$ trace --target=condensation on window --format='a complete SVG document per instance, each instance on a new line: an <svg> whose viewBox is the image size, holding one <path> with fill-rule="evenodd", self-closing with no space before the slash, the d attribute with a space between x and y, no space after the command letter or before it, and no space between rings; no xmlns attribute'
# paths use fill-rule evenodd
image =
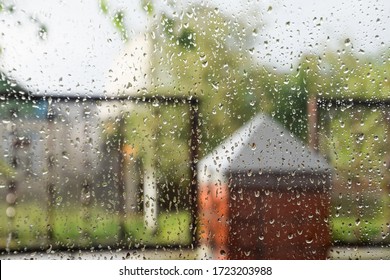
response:
<svg viewBox="0 0 390 280"><path fill-rule="evenodd" d="M388 152L390 116L389 47L390 5L386 0L341 2L334 0L318 3L307 0L292 1L133 1L111 0L31 2L0 0L0 213L0 259L381 259L390 259L390 157Z"/></svg>

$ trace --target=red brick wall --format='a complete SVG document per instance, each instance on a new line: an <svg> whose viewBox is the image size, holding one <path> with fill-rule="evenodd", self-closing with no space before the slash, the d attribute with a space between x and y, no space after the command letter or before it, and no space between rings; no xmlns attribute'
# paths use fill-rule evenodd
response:
<svg viewBox="0 0 390 280"><path fill-rule="evenodd" d="M200 242L202 245L206 245L212 248L214 257L216 259L227 259L227 245L229 230L227 220L229 213L228 202L229 204L229 198L228 187L225 185L220 185L217 184L213 185L202 185L199 189L199 226Z"/></svg>
<svg viewBox="0 0 390 280"><path fill-rule="evenodd" d="M284 192L268 191L251 188L235 189L230 192L230 216L229 221L230 227L228 244L229 258L234 259L325 259L330 242L330 236L327 222L329 206L328 194L322 193L313 193L300 191L284 190Z"/></svg>

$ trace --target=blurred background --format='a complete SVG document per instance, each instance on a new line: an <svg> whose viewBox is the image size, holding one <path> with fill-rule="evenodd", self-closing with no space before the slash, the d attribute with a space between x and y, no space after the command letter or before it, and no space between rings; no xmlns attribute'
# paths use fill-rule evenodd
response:
<svg viewBox="0 0 390 280"><path fill-rule="evenodd" d="M71 1L4 1L0 2L0 182L0 242L1 258L13 253L52 252L85 250L93 253L113 250L127 252L154 251L145 258L166 258L169 252L180 251L175 258L201 258L209 253L198 250L196 192L196 163L211 152L229 136L259 113L266 114L286 128L293 137L326 159L332 168L332 184L329 194L330 205L328 221L331 239L329 258L389 258L390 208L389 100L390 42L390 3L386 1L337 1L315 2L307 0L291 1L131 1L99 0Z"/></svg>

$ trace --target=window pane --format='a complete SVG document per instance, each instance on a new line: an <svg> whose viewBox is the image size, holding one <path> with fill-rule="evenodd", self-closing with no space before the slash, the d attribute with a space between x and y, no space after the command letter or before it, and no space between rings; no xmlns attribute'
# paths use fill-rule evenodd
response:
<svg viewBox="0 0 390 280"><path fill-rule="evenodd" d="M0 197L0 258L201 259L389 259L389 163L388 147L389 111L389 4L386 0L344 3L334 0L319 3L307 0L291 1L165 1L52 1L0 1Z"/></svg>

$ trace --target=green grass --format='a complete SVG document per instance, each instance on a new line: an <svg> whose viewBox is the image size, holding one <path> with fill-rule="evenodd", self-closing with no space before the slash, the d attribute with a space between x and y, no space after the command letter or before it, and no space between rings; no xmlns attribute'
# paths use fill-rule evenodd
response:
<svg viewBox="0 0 390 280"><path fill-rule="evenodd" d="M337 198L332 201L332 213L330 219L330 223L333 242L349 243L368 243L372 244L385 243L390 243L390 218L389 214L390 198L387 196L373 196L367 195L358 203L350 198Z"/></svg>
<svg viewBox="0 0 390 280"><path fill-rule="evenodd" d="M115 212L97 208L92 208L87 211L81 208L69 207L62 209L57 209L54 213L53 238L48 241L47 234L47 226L48 222L47 215L45 208L35 204L21 204L16 207L16 215L12 221L7 218L4 214L0 216L0 250L11 249L9 250L43 249L47 249L48 247L83 248L115 246L128 247L141 247L149 245L188 245L191 241L191 236L189 228L190 220L190 214L184 211L178 212L165 212L160 214L158 218L158 227L156 232L152 232L147 229L144 224L142 215L138 214L129 215L124 217L125 231L126 233L125 240L120 241L118 236L120 222L119 217ZM6 205L0 205L1 214L6 212ZM10 233L13 233L13 238L9 240Z"/></svg>
<svg viewBox="0 0 390 280"><path fill-rule="evenodd" d="M99 208L86 209L73 207L57 208L54 214L53 235L52 241L47 239L47 215L45 207L35 204L28 204L24 203L16 206L16 216L11 222L5 214L0 215L0 250L45 250L50 247L55 248L103 248L119 246L123 248L140 248L147 246L187 245L191 243L191 236L189 226L191 217L189 212L162 212L158 218L158 228L156 232L152 232L145 227L142 215L138 214L129 215L124 218L126 236L124 241L120 241L118 237L119 229L119 216L114 212ZM356 243L362 242L374 244L382 242L390 244L390 224L379 211L374 214L370 214L359 220L351 216L338 216L332 215L330 219L332 238L333 242ZM7 205L1 204L0 209L1 213L5 213ZM13 238L9 239L10 233L13 233Z"/></svg>
<svg viewBox="0 0 390 280"><path fill-rule="evenodd" d="M340 217L336 218L332 218L330 224L331 226L332 238L334 242L359 243L371 243L373 244L383 242L390 243L389 227L388 224L383 217L377 217L368 219L360 220L349 217Z"/></svg>

